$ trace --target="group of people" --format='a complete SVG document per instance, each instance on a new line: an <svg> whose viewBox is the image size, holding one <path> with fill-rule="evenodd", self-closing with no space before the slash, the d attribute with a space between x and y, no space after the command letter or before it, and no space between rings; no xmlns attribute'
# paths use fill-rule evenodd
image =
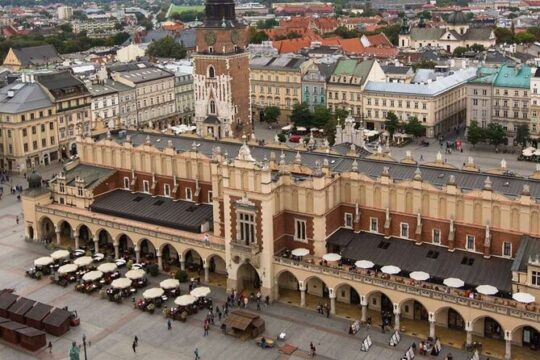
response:
<svg viewBox="0 0 540 360"><path fill-rule="evenodd" d="M326 317L329 318L330 314L330 307L327 302L324 305L319 303L318 307L317 305L317 310L319 314L325 315L326 313Z"/></svg>
<svg viewBox="0 0 540 360"><path fill-rule="evenodd" d="M392 313L388 311L382 311L381 314L381 329L382 333L385 333L385 330L387 326L391 326L392 322Z"/></svg>
<svg viewBox="0 0 540 360"><path fill-rule="evenodd" d="M244 295L241 293L239 294L234 288L229 296L228 294L225 306L229 307L247 308L250 300L256 303L256 307L257 311L261 311L263 302L262 293L259 291L255 294L251 293L249 297ZM270 304L270 297L266 296L264 299L264 303L266 307Z"/></svg>

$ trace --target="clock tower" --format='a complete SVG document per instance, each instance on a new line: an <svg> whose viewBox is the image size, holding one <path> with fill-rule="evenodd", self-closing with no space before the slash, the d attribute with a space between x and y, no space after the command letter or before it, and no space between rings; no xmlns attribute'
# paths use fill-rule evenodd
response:
<svg viewBox="0 0 540 360"><path fill-rule="evenodd" d="M196 52L193 56L194 60L194 75L195 117L198 135L216 138L231 137L240 137L245 134L250 136L252 129L250 102L249 56L246 50L248 39L247 26L235 18L235 0L206 0L204 23L196 29Z"/></svg>

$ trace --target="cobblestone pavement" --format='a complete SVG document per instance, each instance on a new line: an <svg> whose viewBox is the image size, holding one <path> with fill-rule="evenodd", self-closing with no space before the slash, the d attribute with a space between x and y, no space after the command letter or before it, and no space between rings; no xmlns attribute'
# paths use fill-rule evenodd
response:
<svg viewBox="0 0 540 360"><path fill-rule="evenodd" d="M348 335L347 331L350 321L338 318L322 318L312 311L285 304L277 303L260 312L266 323L266 336L276 337L280 332L287 332L287 342L299 348L292 356L281 355L277 348L262 350L251 341L242 341L222 334L218 325L213 327L208 337L203 337L202 320L206 314L202 313L190 317L187 323L173 322L173 329L168 332L165 319L158 313L151 315L132 308L129 299L120 305L103 300L96 294L90 296L74 291L73 286L63 288L49 283L47 277L38 282L24 276L24 270L32 265L33 259L48 254L48 250L42 245L23 241L23 224L16 225L15 216L21 213L20 202L12 195L6 195L0 202L0 288L14 288L18 294L56 306L65 306L78 311L82 325L73 328L61 338L47 336L53 345L53 353L49 354L47 350L32 354L10 345L0 340L0 360L51 359L65 359L72 340L81 344L83 333L89 341L88 359L146 359L175 360L192 359L194 349L198 348L203 359L308 359L309 342L313 342L317 348L317 359L372 359L383 360L400 359L406 349L415 339L405 336L396 348L388 347L389 333L383 334L373 329L369 331L374 343L369 352L360 352L360 342L368 333L364 327L357 336ZM459 350L444 348L440 358L451 350L455 359L464 360L468 358L467 354ZM220 305L225 297L225 289L213 288L212 297ZM135 334L139 339L138 353L133 353L131 346ZM150 278L150 286L155 285L164 277ZM256 311L252 303L250 311Z"/></svg>

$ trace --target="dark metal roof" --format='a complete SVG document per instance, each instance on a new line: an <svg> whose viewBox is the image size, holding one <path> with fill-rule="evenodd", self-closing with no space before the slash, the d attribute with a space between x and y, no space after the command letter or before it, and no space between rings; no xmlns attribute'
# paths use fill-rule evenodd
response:
<svg viewBox="0 0 540 360"><path fill-rule="evenodd" d="M489 176L492 183L492 190L511 198L519 197L525 185L529 185L531 197L535 200L540 200L540 180L530 179L523 177L491 174L421 165L416 165L370 159L365 158L367 151L361 149L357 156L358 171L374 179L380 177L385 167L389 168L390 177L396 182L413 179L416 168L420 168L423 181L438 187L446 186L452 174L455 179L457 187L465 192L483 189L485 180ZM206 156L211 157L213 148L219 145L222 154L228 153L229 157L237 157L241 144L201 138L155 134L131 131L127 131L122 134L130 134L133 146L143 145L147 137L156 148L163 149L170 139L178 152L191 151L193 142L197 143L197 149ZM338 173L350 171L355 157L339 154L329 154L318 152L301 152L302 165L313 168L316 162L322 164L324 159L328 159L330 168L334 172ZM257 161L261 161L265 158L269 159L272 152L276 154L278 162L281 153L280 149L254 145L250 145L251 154ZM283 151L287 163L293 162L297 152L291 149L287 149ZM125 135L119 136L116 131L113 136L120 143L125 140Z"/></svg>
<svg viewBox="0 0 540 360"><path fill-rule="evenodd" d="M75 186L75 179L78 177L82 178L84 181L85 188L89 189L93 189L115 173L114 169L105 168L101 167L84 164L80 164L75 167L71 169L64 172L65 179L68 186Z"/></svg>
<svg viewBox="0 0 540 360"><path fill-rule="evenodd" d="M213 115L209 115L204 121L205 124L220 124L221 122L217 117Z"/></svg>
<svg viewBox="0 0 540 360"><path fill-rule="evenodd" d="M49 314L53 307L49 305L41 303L38 302L32 309L25 314L25 318L37 321L41 321Z"/></svg>
<svg viewBox="0 0 540 360"><path fill-rule="evenodd" d="M174 200L170 198L140 193L134 193L122 189L118 189L98 197L90 207L91 211L120 217L181 230L198 233L201 233L201 225L208 223L212 227L213 211L213 206L208 204L197 204L193 202L178 200Z"/></svg>
<svg viewBox="0 0 540 360"><path fill-rule="evenodd" d="M520 241L520 245L517 251L512 267L512 271L519 272L526 272L529 258L535 260L537 256L540 256L540 239L528 236L524 236Z"/></svg>
<svg viewBox="0 0 540 360"><path fill-rule="evenodd" d="M422 271L427 272L433 278L442 279L453 277L461 279L469 286L476 286L486 284L494 286L501 291L511 291L511 274L512 260L497 257L485 258L480 254L457 250L450 252L444 247L428 244L417 245L414 241L395 238L385 239L383 235L363 232L357 234L348 229L340 229L329 238L327 242L341 247L341 255L345 258L353 260L369 260L379 266L392 265L399 267L403 272Z"/></svg>
<svg viewBox="0 0 540 360"><path fill-rule="evenodd" d="M63 61L56 49L53 45L42 45L38 46L29 47L21 48L14 48L12 49L18 59L23 66L36 65L46 65L55 63L59 63Z"/></svg>

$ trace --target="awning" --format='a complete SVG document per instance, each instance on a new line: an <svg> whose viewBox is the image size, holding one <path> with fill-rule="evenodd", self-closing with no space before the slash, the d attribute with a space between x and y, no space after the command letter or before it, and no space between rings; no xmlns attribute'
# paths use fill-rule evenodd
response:
<svg viewBox="0 0 540 360"><path fill-rule="evenodd" d="M301 257L305 256L309 254L309 250L304 248L298 248L293 250L292 250L291 254L294 256Z"/></svg>
<svg viewBox="0 0 540 360"><path fill-rule="evenodd" d="M512 298L515 300L522 303L526 303L526 304L535 302L535 297L532 295L528 293L520 292L512 294Z"/></svg>
<svg viewBox="0 0 540 360"><path fill-rule="evenodd" d="M388 266L384 266L381 268L381 272L392 275L398 274L401 270L399 267L391 265L386 265Z"/></svg>
<svg viewBox="0 0 540 360"><path fill-rule="evenodd" d="M198 298L208 296L211 292L210 288L206 287L197 287L190 292L190 296L191 295Z"/></svg>
<svg viewBox="0 0 540 360"><path fill-rule="evenodd" d="M481 294L488 295L495 295L498 291L499 290L495 287L490 285L481 285L476 287L476 291Z"/></svg>
<svg viewBox="0 0 540 360"><path fill-rule="evenodd" d="M449 287L455 288L459 288L464 286L464 281L460 279L456 278L446 278L448 279L444 279L443 284Z"/></svg>
<svg viewBox="0 0 540 360"><path fill-rule="evenodd" d="M422 271L414 271L409 274L409 277L415 280L420 281L425 281L429 279L430 277L431 276L427 273Z"/></svg>
<svg viewBox="0 0 540 360"><path fill-rule="evenodd" d="M339 261L341 259L341 255L334 253L328 253L322 256L323 260L331 262Z"/></svg>

